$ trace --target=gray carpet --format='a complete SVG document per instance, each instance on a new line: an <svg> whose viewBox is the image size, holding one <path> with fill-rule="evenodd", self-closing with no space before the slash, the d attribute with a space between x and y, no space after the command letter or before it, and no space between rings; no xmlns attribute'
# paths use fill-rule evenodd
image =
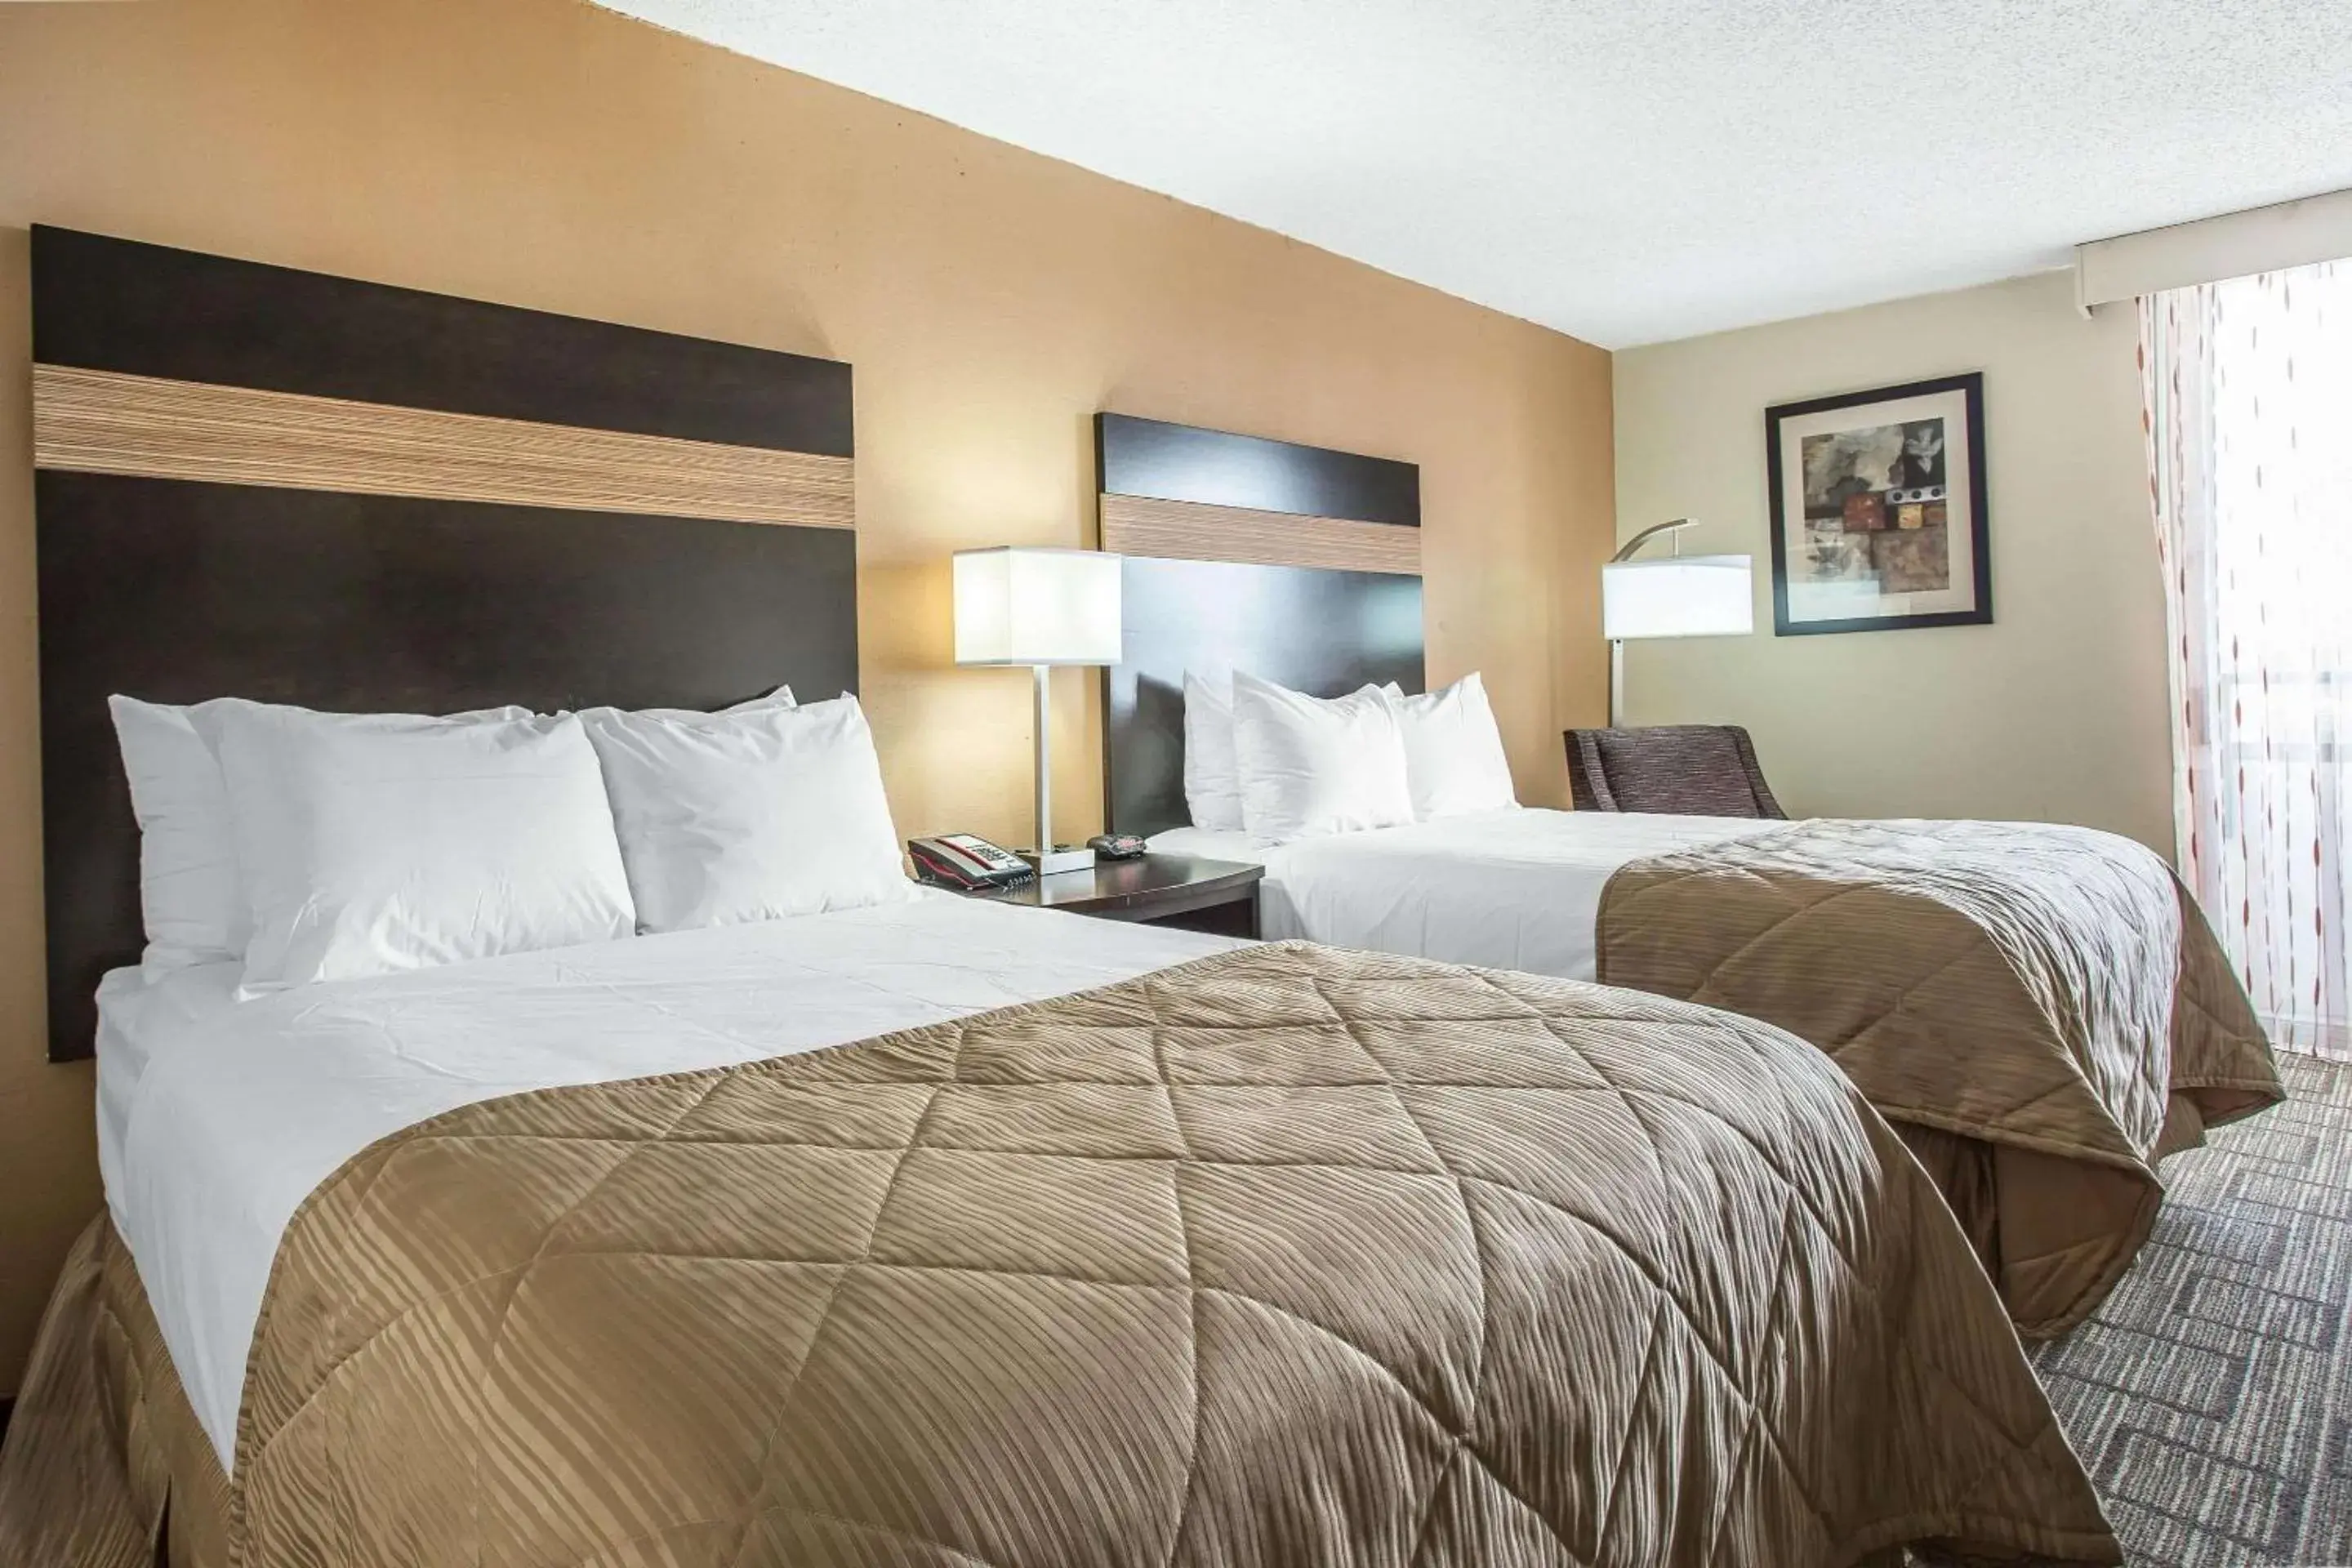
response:
<svg viewBox="0 0 2352 1568"><path fill-rule="evenodd" d="M2290 1102L2213 1135L2211 1145L2166 1163L2168 1196L2142 1258L2089 1323L2034 1355L2053 1403L2098 1487L2131 1562L2139 1568L2352 1564L2352 1065L2283 1056Z"/></svg>

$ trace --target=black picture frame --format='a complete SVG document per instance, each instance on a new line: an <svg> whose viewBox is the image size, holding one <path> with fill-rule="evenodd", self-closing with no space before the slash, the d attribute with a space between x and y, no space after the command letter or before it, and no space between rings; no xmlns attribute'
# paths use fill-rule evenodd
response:
<svg viewBox="0 0 2352 1568"><path fill-rule="evenodd" d="M1817 635L1992 624L1993 620L1982 372L1979 371L1777 405L1765 410L1775 633L1780 636ZM1969 602L1965 607L1930 612L1797 619L1791 617L1788 503L1789 489L1783 426L1791 419L1952 394L1961 398L1962 438L1942 443L1945 466L1956 453L1967 466L1966 526L1969 548ZM1855 430L1903 422L1890 416L1874 421L1864 416L1852 422ZM1947 511L1946 529L1958 529L1963 521ZM1871 531L1896 534L1903 531L1882 523ZM1801 503L1798 525L1805 523Z"/></svg>

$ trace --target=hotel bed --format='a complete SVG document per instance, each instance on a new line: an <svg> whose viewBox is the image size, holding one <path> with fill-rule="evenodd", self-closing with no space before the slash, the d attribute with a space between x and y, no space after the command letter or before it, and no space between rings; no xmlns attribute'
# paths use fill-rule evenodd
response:
<svg viewBox="0 0 2352 1568"><path fill-rule="evenodd" d="M1780 1026L1832 1055L1938 1179L2021 1332L2053 1336L2080 1322L2120 1279L2147 1236L2162 1194L2159 1159L2284 1098L2262 1029L2200 914L2161 859L2138 844L2084 828L1969 822L1782 822L1518 809L1494 720L1477 677L1423 694L1416 506L1395 502L1413 488L1370 459L1326 455L1287 462L1240 438L1106 417L1098 426L1104 548L1122 552L1127 630L1122 662L1106 674L1109 825L1166 849L1266 864L1260 918L1267 934L1605 983L1708 1005ZM1353 504L1341 523L1316 515L1318 496Z"/></svg>
<svg viewBox="0 0 2352 1568"><path fill-rule="evenodd" d="M76 1249L45 1324L0 1472L0 1562L146 1565L163 1527L172 1562L1355 1563L1419 1547L1427 1560L1536 1563L1609 1550L1634 1562L1853 1563L1914 1541L2087 1563L2116 1560L2095 1500L1950 1215L1890 1132L1824 1060L1777 1031L1701 1009L1574 984L1295 944L1257 945L925 894L869 909L533 952L235 1000L215 975L135 1016L110 1006L100 1068L117 1125L107 1213Z"/></svg>
<svg viewBox="0 0 2352 1568"><path fill-rule="evenodd" d="M1965 1238L1894 1134L1822 1058L1776 1030L1705 1009L1563 982L1297 944L1250 944L915 892L905 880L856 685L848 368L42 229L34 237L43 735L53 1053L98 1054L106 1207L66 1263L0 1456L0 1565L435 1563L994 1564L1580 1561L1878 1563L1921 1542L1994 1558L2113 1563L2114 1538Z"/></svg>

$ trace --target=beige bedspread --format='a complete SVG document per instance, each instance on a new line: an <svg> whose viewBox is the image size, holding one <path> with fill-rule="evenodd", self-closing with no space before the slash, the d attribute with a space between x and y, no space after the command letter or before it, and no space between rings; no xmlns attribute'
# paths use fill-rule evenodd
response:
<svg viewBox="0 0 2352 1568"><path fill-rule="evenodd" d="M2094 1563L2118 1558L2095 1498L1960 1232L1897 1138L1819 1053L1762 1024L1566 982L1282 943L1228 953L1090 994L742 1068L534 1093L457 1110L373 1146L315 1193L284 1238L249 1366L232 1479L224 1480L194 1430L121 1247L100 1223L59 1288L0 1475L0 1562L133 1568L169 1495L175 1563L791 1564L1053 1568L1084 1564L1696 1564L1839 1568L1916 1540Z"/></svg>
<svg viewBox="0 0 2352 1568"><path fill-rule="evenodd" d="M2111 835L2068 826L1969 822L1817 820L1625 866L1604 889L1596 937L1602 980L1779 1024L1822 1048L1906 1138L1942 1185L2022 1331L2054 1335L2080 1321L2115 1285L2145 1240L2161 1196L2158 1157L2201 1141L2203 1129L2264 1109L2284 1098L2263 1033L2205 921L2168 866L2142 845Z"/></svg>

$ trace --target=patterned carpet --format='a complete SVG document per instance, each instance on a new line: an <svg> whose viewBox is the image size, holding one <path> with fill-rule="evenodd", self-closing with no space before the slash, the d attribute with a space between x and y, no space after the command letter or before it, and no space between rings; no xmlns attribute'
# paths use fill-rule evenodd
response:
<svg viewBox="0 0 2352 1568"><path fill-rule="evenodd" d="M2166 1163L2170 1191L2149 1244L2130 1275L2090 1322L2063 1341L2041 1347L2034 1359L2136 1568L2352 1565L2352 1064L2281 1057L2291 1102L2213 1136L2211 1146Z"/></svg>

